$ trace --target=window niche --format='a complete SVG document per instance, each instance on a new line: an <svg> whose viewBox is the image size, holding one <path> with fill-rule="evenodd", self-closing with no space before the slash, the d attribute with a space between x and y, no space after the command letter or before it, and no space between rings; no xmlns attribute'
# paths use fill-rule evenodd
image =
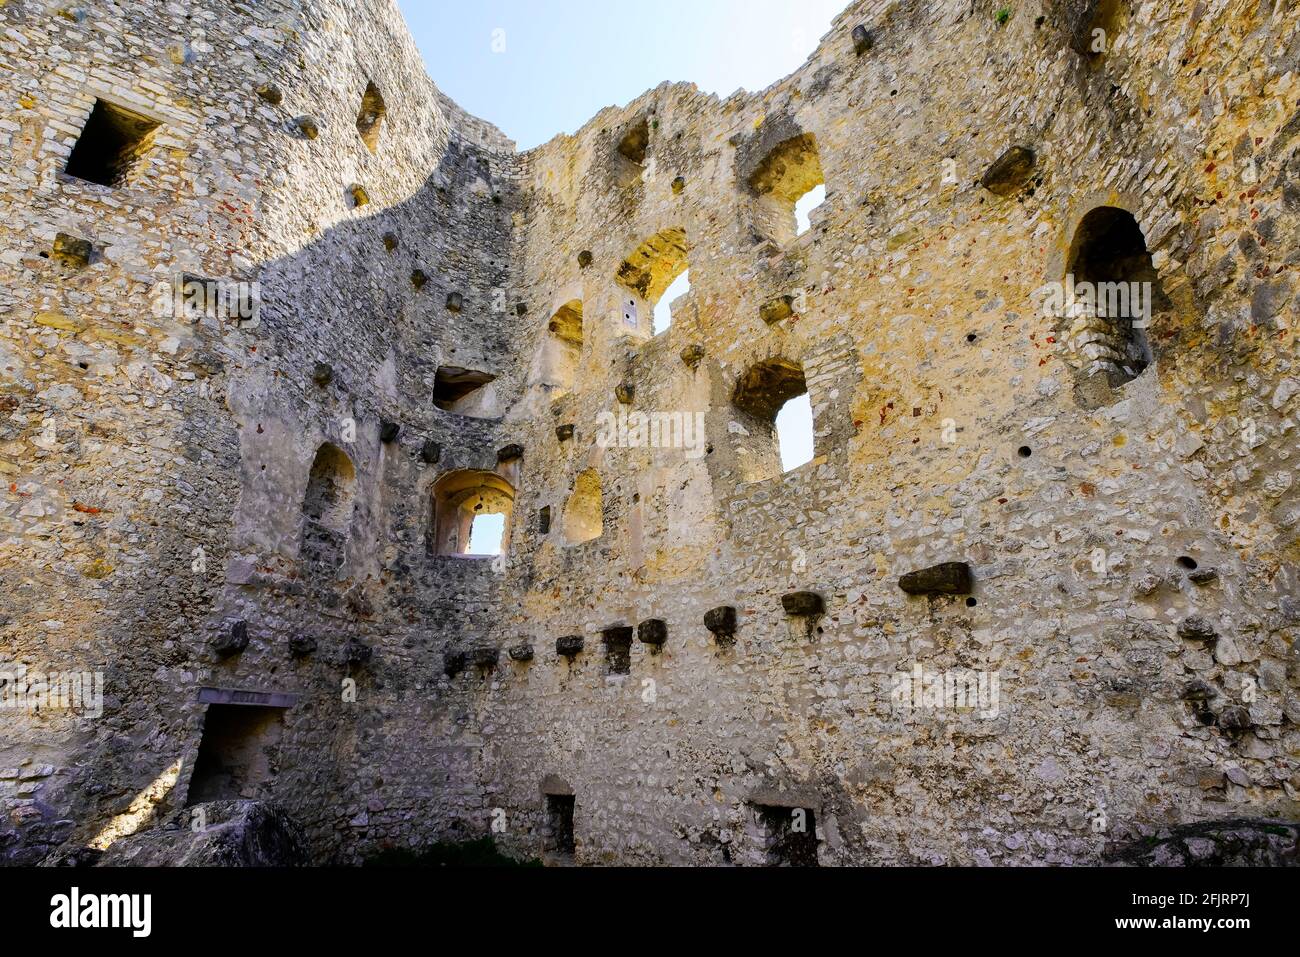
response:
<svg viewBox="0 0 1300 957"><path fill-rule="evenodd" d="M778 417L791 401L807 394L804 371L798 363L781 358L770 358L754 365L737 381L732 401L737 420L747 434L736 434L737 456L742 481L747 483L761 481L779 476L787 469L783 460L784 444L777 429ZM811 434L811 412L809 407L807 431ZM794 456L790 453L791 469L803 462L793 463Z"/></svg>
<svg viewBox="0 0 1300 957"><path fill-rule="evenodd" d="M348 455L332 443L324 443L318 449L311 467L302 505L303 521L301 556L310 566L323 570L335 570L341 566L354 509L356 478L354 465Z"/></svg>
<svg viewBox="0 0 1300 957"><path fill-rule="evenodd" d="M1092 406L1112 401L1111 392L1141 375L1153 359L1146 329L1153 314L1169 307L1141 228L1131 213L1118 207L1095 207L1080 221L1073 238L1067 260L1066 293L1062 296L1067 359L1076 369L1081 397Z"/></svg>
<svg viewBox="0 0 1300 957"><path fill-rule="evenodd" d="M96 101L67 161L65 172L70 176L107 187L117 187L128 185L137 171L141 160L151 149L160 123L103 100Z"/></svg>
<svg viewBox="0 0 1300 957"><path fill-rule="evenodd" d="M498 473L474 470L462 470L443 475L432 487L432 517L428 549L433 555L487 558L508 552L515 488ZM470 550L473 541L476 520L500 515L499 545L497 551L472 554Z"/></svg>
<svg viewBox="0 0 1300 957"><path fill-rule="evenodd" d="M373 82L369 82L363 95L356 124L358 133L366 147L372 154L377 152L383 124L386 117L386 104L381 94Z"/></svg>
<svg viewBox="0 0 1300 957"><path fill-rule="evenodd" d="M559 398L574 389L584 339L583 330L583 304L581 300L574 299L560 307L550 319L543 346L541 362L541 382L547 387L551 398Z"/></svg>
<svg viewBox="0 0 1300 957"><path fill-rule="evenodd" d="M671 321L671 314L665 315L661 312L656 322L655 308L678 279L684 277L689 268L687 238L684 229L674 227L663 230L642 242L619 266L615 279L624 291L620 313L623 331L648 335L663 331ZM678 287L677 296L689 290L688 283L685 289Z"/></svg>
<svg viewBox="0 0 1300 957"><path fill-rule="evenodd" d="M205 715L202 736L188 790L187 804L192 806L213 801L260 798L273 775L271 753L277 747L283 732L284 712L282 708L227 704L208 704Z"/></svg>
<svg viewBox="0 0 1300 957"><path fill-rule="evenodd" d="M587 469L580 473L575 480L574 488L565 505L563 513L563 533L566 545L576 545L599 538L603 533L603 507L600 474L594 469Z"/></svg>
<svg viewBox="0 0 1300 957"><path fill-rule="evenodd" d="M643 117L624 132L616 147L614 159L614 173L615 179L620 187L627 187L640 182L643 176L650 138L650 126L647 120Z"/></svg>
<svg viewBox="0 0 1300 957"><path fill-rule="evenodd" d="M500 414L495 389L492 385L496 377L489 373L452 366L441 366L436 370L432 404L445 411L474 418L493 418Z"/></svg>
<svg viewBox="0 0 1300 957"><path fill-rule="evenodd" d="M797 208L806 215L809 202L799 202L810 195L824 197L824 178L815 137L811 132L787 138L768 152L749 176L747 185L753 198L753 224L755 232L780 247L790 244L801 232Z"/></svg>

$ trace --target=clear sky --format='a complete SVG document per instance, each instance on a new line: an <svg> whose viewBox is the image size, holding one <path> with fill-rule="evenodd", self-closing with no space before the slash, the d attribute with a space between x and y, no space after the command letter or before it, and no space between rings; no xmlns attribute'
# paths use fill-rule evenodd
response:
<svg viewBox="0 0 1300 957"><path fill-rule="evenodd" d="M533 148L562 132L573 133L606 105L623 105L666 80L694 82L703 90L725 97L739 88L757 92L801 66L849 0L656 0L652 3L616 0L398 0L431 75L440 88L469 112L498 126L523 149Z"/></svg>

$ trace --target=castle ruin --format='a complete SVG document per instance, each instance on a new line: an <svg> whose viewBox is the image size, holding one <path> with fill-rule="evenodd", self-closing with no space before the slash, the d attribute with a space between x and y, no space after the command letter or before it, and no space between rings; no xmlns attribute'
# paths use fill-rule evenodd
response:
<svg viewBox="0 0 1300 957"><path fill-rule="evenodd" d="M1205 822L1295 820L1300 782L1300 378L1296 337L1300 227L1300 8L1286 0L859 0L843 12L802 68L764 91L720 97L668 83L526 153L438 92L392 0L1 0L0 207L0 861L26 865L96 854L170 825L178 842L204 809L251 801L283 809L318 865L487 836L508 856L588 865L1100 863L1133 842ZM814 459L783 473L774 423L778 409L804 394L814 410ZM467 555L476 517L505 516L502 556ZM652 311L687 269L691 285L657 335ZM794 203L819 184L827 197L800 234Z"/></svg>

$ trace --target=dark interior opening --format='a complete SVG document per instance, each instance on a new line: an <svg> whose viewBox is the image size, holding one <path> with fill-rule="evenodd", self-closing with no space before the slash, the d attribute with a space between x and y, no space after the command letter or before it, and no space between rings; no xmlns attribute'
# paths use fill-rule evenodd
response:
<svg viewBox="0 0 1300 957"><path fill-rule="evenodd" d="M634 629L630 627L615 627L603 630L602 635L606 650L606 660L610 674L629 674L631 662L630 648L634 635Z"/></svg>
<svg viewBox="0 0 1300 957"><path fill-rule="evenodd" d="M574 822L575 797L571 795L547 795L547 829L546 850L565 855L572 855L575 851Z"/></svg>
<svg viewBox="0 0 1300 957"><path fill-rule="evenodd" d="M758 812L766 832L766 847L767 865L777 867L818 867L815 812L809 808L800 808L759 805Z"/></svg>
<svg viewBox="0 0 1300 957"><path fill-rule="evenodd" d="M98 99L69 157L65 170L68 175L104 186L115 187L123 184L135 163L152 146L153 134L161 124Z"/></svg>
<svg viewBox="0 0 1300 957"><path fill-rule="evenodd" d="M206 713L202 737L188 793L188 804L193 805L220 800L253 799L263 797L266 786L275 773L273 753L283 733L283 709L267 707L223 704L210 704Z"/></svg>
<svg viewBox="0 0 1300 957"><path fill-rule="evenodd" d="M1095 321L1087 331L1072 334L1072 345L1079 349L1089 364L1089 371L1105 371L1112 386L1119 386L1137 377L1152 361L1145 325L1150 316L1167 308L1169 303L1164 294L1141 228L1130 212L1114 207L1100 207L1089 212L1080 223L1071 247L1069 271L1073 276L1076 289L1086 282L1096 286Z"/></svg>

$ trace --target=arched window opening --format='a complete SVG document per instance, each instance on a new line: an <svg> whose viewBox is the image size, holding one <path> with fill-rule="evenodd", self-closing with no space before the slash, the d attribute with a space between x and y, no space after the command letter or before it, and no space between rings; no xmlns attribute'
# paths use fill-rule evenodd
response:
<svg viewBox="0 0 1300 957"><path fill-rule="evenodd" d="M304 522L302 541L302 557L310 564L327 569L335 569L342 563L343 549L351 523L355 496L355 469L351 460L340 448L326 442L318 449L310 470L302 507Z"/></svg>
<svg viewBox="0 0 1300 957"><path fill-rule="evenodd" d="M433 505L430 550L433 554L447 556L488 557L508 551L510 520L515 493L514 487L498 473L474 470L462 470L443 475L432 488Z"/></svg>
<svg viewBox="0 0 1300 957"><path fill-rule="evenodd" d="M654 308L653 315L653 333L658 335L667 330L672 324L672 304L676 300L690 292L689 269L680 274L667 289Z"/></svg>
<svg viewBox="0 0 1300 957"><path fill-rule="evenodd" d="M670 310L672 301L689 289L689 279L683 292L669 293L675 282L687 272L689 267L686 234L682 228L668 228L641 243L620 265L616 278L625 291L621 312L624 328L647 334L657 333L671 324L671 313L659 314L656 307L664 299L664 309Z"/></svg>
<svg viewBox="0 0 1300 957"><path fill-rule="evenodd" d="M807 394L804 372L799 364L785 359L773 358L759 363L748 370L738 381L733 397L737 428L732 430L738 441L736 449L742 482L766 481L806 462L801 460L800 445L811 445L812 417L809 405L806 428L800 426L800 409L797 405L780 421L786 428L786 442L782 442L778 435L778 417L791 401Z"/></svg>
<svg viewBox="0 0 1300 957"><path fill-rule="evenodd" d="M563 531L566 544L574 545L599 538L603 532L603 507L600 477L596 469L587 469L580 473L575 480L574 488L565 505L563 516Z"/></svg>
<svg viewBox="0 0 1300 957"><path fill-rule="evenodd" d="M1167 306L1142 230L1131 213L1115 207L1098 207L1087 214L1080 223L1070 248L1066 281L1066 294L1069 357L1085 378L1104 377L1113 389L1138 377L1152 361L1147 329L1151 316Z"/></svg>
<svg viewBox="0 0 1300 957"><path fill-rule="evenodd" d="M381 130L386 114L386 106L383 98L374 83L370 81L363 96L356 124L359 135L371 153L377 152Z"/></svg>
<svg viewBox="0 0 1300 957"><path fill-rule="evenodd" d="M748 186L757 199L755 204L754 223L756 231L780 246L786 246L808 227L800 229L796 207L802 202L805 215L824 200L824 180L815 136L809 132L782 141L768 153L749 177ZM805 201L819 187L823 187L820 198L815 194Z"/></svg>

